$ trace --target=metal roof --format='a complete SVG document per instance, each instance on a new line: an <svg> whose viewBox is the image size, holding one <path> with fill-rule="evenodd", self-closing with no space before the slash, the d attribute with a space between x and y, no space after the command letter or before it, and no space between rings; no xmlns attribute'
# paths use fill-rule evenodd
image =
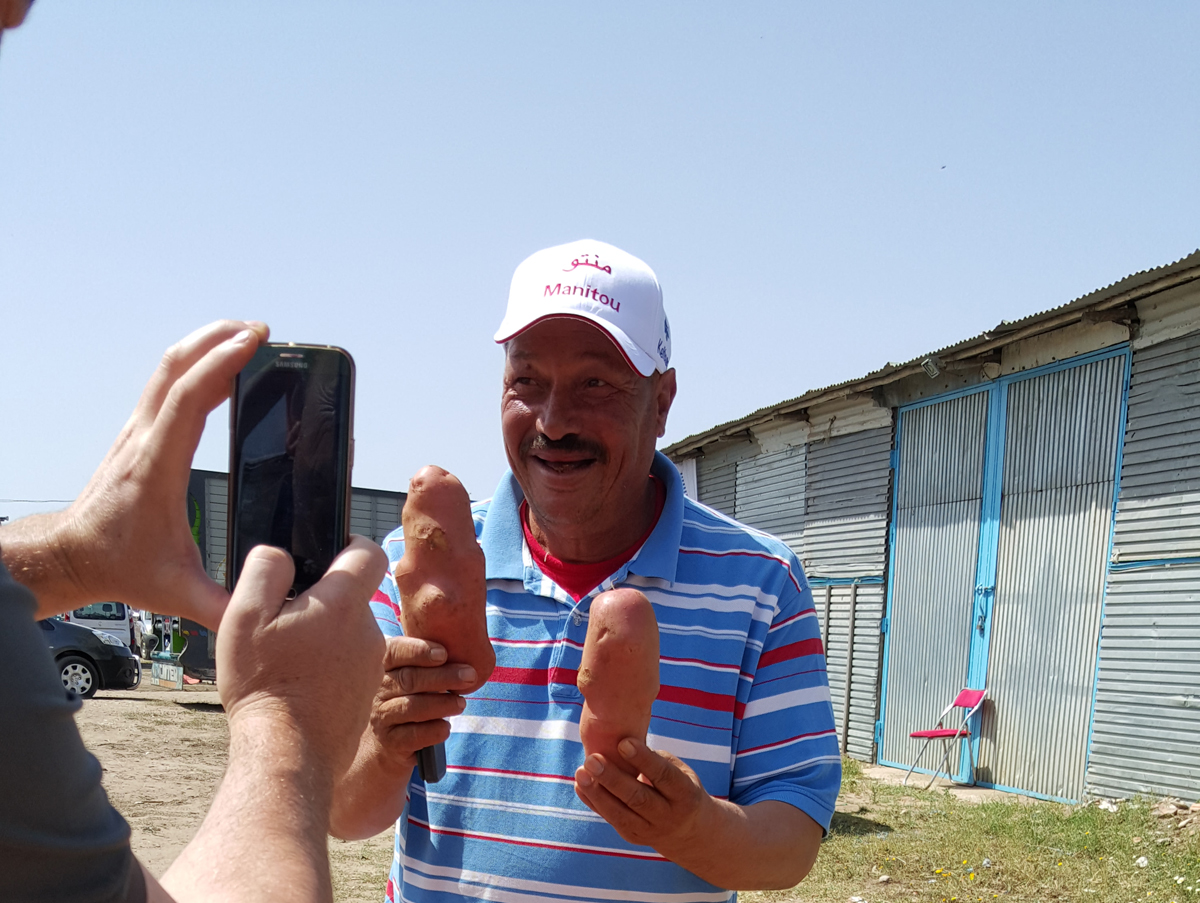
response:
<svg viewBox="0 0 1200 903"><path fill-rule="evenodd" d="M724 437L738 433L768 421L781 414L796 412L814 405L866 391L922 372L921 362L933 357L945 363L977 356L1026 338L1079 322L1085 312L1119 308L1151 295L1200 278L1200 249L1167 265L1141 271L1061 305L1017 320L1001 322L995 327L978 335L900 363L890 363L861 377L809 391L803 394L757 410L746 416L718 425L674 443L663 450L668 455L688 454Z"/></svg>

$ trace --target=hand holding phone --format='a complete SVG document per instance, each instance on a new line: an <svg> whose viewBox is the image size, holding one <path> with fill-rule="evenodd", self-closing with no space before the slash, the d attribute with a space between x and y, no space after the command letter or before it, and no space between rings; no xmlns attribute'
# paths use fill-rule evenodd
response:
<svg viewBox="0 0 1200 903"><path fill-rule="evenodd" d="M235 379L231 400L231 430L229 514L230 556L227 566L226 586L232 591L250 550L260 544L276 546L292 554L296 575L288 597L293 597L318 582L348 541L353 420L354 364L348 352L331 346L264 344Z"/></svg>

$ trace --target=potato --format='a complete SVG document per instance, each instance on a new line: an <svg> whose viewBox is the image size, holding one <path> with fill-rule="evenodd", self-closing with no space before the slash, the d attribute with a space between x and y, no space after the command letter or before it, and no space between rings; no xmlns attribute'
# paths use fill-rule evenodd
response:
<svg viewBox="0 0 1200 903"><path fill-rule="evenodd" d="M644 742L650 722L652 705L659 691L659 632L653 606L641 592L626 587L599 594L592 603L577 684L585 699L580 722L580 735L586 754L600 753L612 764L635 776L638 771L617 751L619 740L632 736Z"/></svg>
<svg viewBox="0 0 1200 903"><path fill-rule="evenodd" d="M484 553L477 542L467 492L455 477L437 466L425 466L412 478L402 515L405 550L393 573L401 599L401 624L405 635L439 643L446 648L449 662L469 664L477 673L477 682L464 692L472 692L482 686L494 671L496 659L487 631L485 562Z"/></svg>

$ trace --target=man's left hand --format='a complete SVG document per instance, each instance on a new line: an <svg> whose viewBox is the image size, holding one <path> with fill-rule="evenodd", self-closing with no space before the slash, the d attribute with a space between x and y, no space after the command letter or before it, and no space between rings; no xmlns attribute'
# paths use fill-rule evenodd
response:
<svg viewBox="0 0 1200 903"><path fill-rule="evenodd" d="M632 737L619 743L619 750L641 775L634 778L597 754L590 755L575 773L575 790L581 800L614 827L623 839L634 844L649 846L673 860L695 843L717 812L721 804L705 791L696 773L671 753L654 751Z"/></svg>

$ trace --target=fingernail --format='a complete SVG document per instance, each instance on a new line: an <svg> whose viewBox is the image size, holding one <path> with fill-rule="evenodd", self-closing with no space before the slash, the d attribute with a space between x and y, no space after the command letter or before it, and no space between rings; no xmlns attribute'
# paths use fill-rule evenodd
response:
<svg viewBox="0 0 1200 903"><path fill-rule="evenodd" d="M458 696L460 697L456 697L458 707L460 712L464 710L466 706L467 702L464 697Z"/></svg>
<svg viewBox="0 0 1200 903"><path fill-rule="evenodd" d="M627 739L623 739L618 745L618 749L625 758L630 759L636 754L636 750L632 742Z"/></svg>
<svg viewBox="0 0 1200 903"><path fill-rule="evenodd" d="M429 644L429 656L430 660L436 663L440 663L445 661L447 657L447 652L445 648L439 645L433 644Z"/></svg>
<svg viewBox="0 0 1200 903"><path fill-rule="evenodd" d="M459 680L467 683L472 682L476 679L476 673L475 669L469 666L464 666L459 668L458 673Z"/></svg>
<svg viewBox="0 0 1200 903"><path fill-rule="evenodd" d="M253 342L257 345L258 339L257 333L250 329L246 329L239 332L233 337L232 341L239 344L244 344Z"/></svg>
<svg viewBox="0 0 1200 903"><path fill-rule="evenodd" d="M590 756L585 759L584 768L593 775L598 776L603 773L604 767L600 760L593 756Z"/></svg>
<svg viewBox="0 0 1200 903"><path fill-rule="evenodd" d="M585 770L581 770L576 773L576 780L582 787L588 787L593 784L593 780L590 774Z"/></svg>

